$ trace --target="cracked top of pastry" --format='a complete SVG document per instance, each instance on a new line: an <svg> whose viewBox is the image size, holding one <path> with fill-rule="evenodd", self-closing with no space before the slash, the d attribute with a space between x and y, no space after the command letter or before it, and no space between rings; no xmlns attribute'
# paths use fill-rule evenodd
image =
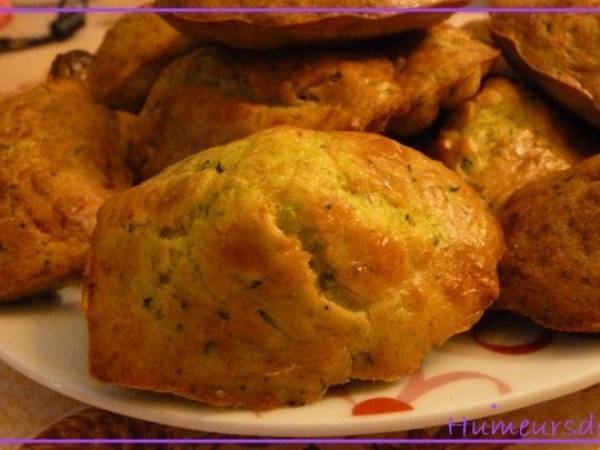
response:
<svg viewBox="0 0 600 450"><path fill-rule="evenodd" d="M410 135L425 130L436 118L440 110L452 108L474 95L498 51L472 39L468 33L442 23L423 31L343 49L296 49L292 51L248 52L216 48L203 48L176 60L165 70L153 88L141 114L136 148L132 157L134 168L142 179L155 175L167 166L201 150L235 140L276 125L287 124L316 130L387 131L393 134Z"/></svg>
<svg viewBox="0 0 600 450"><path fill-rule="evenodd" d="M387 12L360 13L348 11L342 12L302 12L266 13L226 12L203 14L180 12L164 15L168 21L185 34L199 41L224 45L236 48L255 49L269 49L310 44L330 44L395 34L408 30L424 28L447 18L449 13L415 13L414 8L459 7L467 4L468 0L266 0L157 0L155 6L169 8L315 8L412 8L411 14L398 11Z"/></svg>
<svg viewBox="0 0 600 450"><path fill-rule="evenodd" d="M470 328L498 294L496 267L503 246L499 227L479 197L455 173L418 152L379 135L354 132L318 132L289 127L277 127L188 158L142 184L107 202L100 212L86 278L85 297L89 325L91 373L99 379L135 387L174 393L213 404L263 409L318 400L329 387L352 379L393 380L417 369L428 352L455 334Z"/></svg>

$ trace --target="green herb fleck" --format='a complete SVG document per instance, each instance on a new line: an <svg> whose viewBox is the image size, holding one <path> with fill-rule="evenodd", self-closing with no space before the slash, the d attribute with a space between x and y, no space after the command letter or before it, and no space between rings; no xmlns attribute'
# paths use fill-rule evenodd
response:
<svg viewBox="0 0 600 450"><path fill-rule="evenodd" d="M466 173L471 173L474 167L474 163L469 159L467 158L463 158L461 162L461 169Z"/></svg>
<svg viewBox="0 0 600 450"><path fill-rule="evenodd" d="M211 161L209 160L205 160L198 168L199 171L205 170L209 168L211 164Z"/></svg>

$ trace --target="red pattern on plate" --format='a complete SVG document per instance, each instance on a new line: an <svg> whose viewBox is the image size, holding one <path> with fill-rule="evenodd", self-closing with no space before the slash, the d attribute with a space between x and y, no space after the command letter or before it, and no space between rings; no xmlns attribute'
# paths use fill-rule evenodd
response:
<svg viewBox="0 0 600 450"><path fill-rule="evenodd" d="M552 343L553 337L552 331L538 326L532 323L527 323L527 325L523 322L523 326L536 329L538 336L530 342L514 345L498 344L484 341L481 336L488 326L499 318L500 322L510 316L510 313L502 312L496 312L495 314L485 317L471 330L471 336L476 343L487 350L497 353L509 355L521 355L533 353L541 350L548 346Z"/></svg>
<svg viewBox="0 0 600 450"><path fill-rule="evenodd" d="M359 403L354 406L352 410L352 415L357 416L398 412L406 411L415 409L412 406L400 400L386 397L375 397Z"/></svg>
<svg viewBox="0 0 600 450"><path fill-rule="evenodd" d="M384 397L380 397L368 399L355 404L354 400L347 393L344 397L350 397L349 401L354 404L352 411L352 415L359 416L407 411L415 408L410 404L427 393L440 387L457 381L471 379L478 379L490 381L496 384L500 394L510 393L511 389L509 385L503 381L495 377L483 373L472 371L453 371L426 378L423 370L419 370L408 378L397 398Z"/></svg>
<svg viewBox="0 0 600 450"><path fill-rule="evenodd" d="M427 393L445 385L458 381L470 379L478 379L490 381L496 385L500 394L510 393L511 389L509 385L503 381L497 378L480 372L470 371L454 371L445 373L427 378L421 369L409 377L401 392L397 397L407 403L410 403Z"/></svg>
<svg viewBox="0 0 600 450"><path fill-rule="evenodd" d="M510 355L520 355L529 354L541 350L550 345L553 339L553 333L530 322L505 312L498 311L484 317L471 331L471 336L477 344L490 351ZM511 391L511 387L505 382L493 376L474 371L453 371L426 378L423 371L419 370L408 378L397 398L383 397L372 398L356 403L348 391L342 396L353 405L352 414L356 416L406 411L414 409L412 403L423 395L442 386L461 380L474 379L486 380L495 383L500 394L505 394ZM490 325L501 326L507 323L519 326L524 331L534 331L538 334L532 341L521 344L501 344L484 341L481 336ZM505 335L511 331L506 331Z"/></svg>

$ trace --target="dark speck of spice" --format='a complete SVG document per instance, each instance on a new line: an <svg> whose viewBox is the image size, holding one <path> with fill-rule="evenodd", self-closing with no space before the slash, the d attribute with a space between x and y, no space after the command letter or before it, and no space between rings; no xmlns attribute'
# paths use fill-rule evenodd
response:
<svg viewBox="0 0 600 450"><path fill-rule="evenodd" d="M203 353L206 355L213 353L216 349L216 343L212 341L208 341L204 344L203 349Z"/></svg>
<svg viewBox="0 0 600 450"><path fill-rule="evenodd" d="M334 82L338 81L342 78L342 74L340 70L336 70L330 77L329 80L330 82Z"/></svg>
<svg viewBox="0 0 600 450"><path fill-rule="evenodd" d="M148 309L152 307L153 303L153 298L149 297L148 298L144 298L142 302L144 307L144 308Z"/></svg>
<svg viewBox="0 0 600 450"><path fill-rule="evenodd" d="M225 169L221 162L218 162L217 167L216 165L216 170L218 173L222 173L226 170Z"/></svg>
<svg viewBox="0 0 600 450"><path fill-rule="evenodd" d="M325 205L325 207L327 210L331 210L333 207L333 205L329 203Z"/></svg>
<svg viewBox="0 0 600 450"><path fill-rule="evenodd" d="M261 280L254 280L252 281L251 281L248 287L250 289L256 289L262 286L263 285L263 281Z"/></svg>
<svg viewBox="0 0 600 450"><path fill-rule="evenodd" d="M184 325L180 323L179 322L176 326L176 330L179 332L182 332L184 329Z"/></svg>
<svg viewBox="0 0 600 450"><path fill-rule="evenodd" d="M274 328L279 329L278 325L275 321L268 313L263 310L258 310L258 313L262 320L263 320L268 324Z"/></svg>
<svg viewBox="0 0 600 450"><path fill-rule="evenodd" d="M470 173L472 170L474 165L472 161L471 160L467 158L463 158L461 162L461 169L466 173Z"/></svg>
<svg viewBox="0 0 600 450"><path fill-rule="evenodd" d="M230 315L227 311L223 309L219 309L217 313L219 317L223 320L228 320L230 319Z"/></svg>
<svg viewBox="0 0 600 450"><path fill-rule="evenodd" d="M457 192L461 189L459 188L461 187L452 185L450 186L449 187L449 191L455 193L453 192Z"/></svg>
<svg viewBox="0 0 600 450"><path fill-rule="evenodd" d="M298 400L291 400L287 402L287 406L292 407L297 407L302 406L306 403L305 402Z"/></svg>
<svg viewBox="0 0 600 450"><path fill-rule="evenodd" d="M324 305L324 310L329 311L329 309L330 309L328 305Z"/></svg>
<svg viewBox="0 0 600 450"><path fill-rule="evenodd" d="M162 273L164 274L160 274L159 278L159 282L162 284L167 284L170 282L171 278L172 277L168 274Z"/></svg>
<svg viewBox="0 0 600 450"><path fill-rule="evenodd" d="M159 237L166 239L173 239L182 236L186 231L184 225L179 224L174 227L165 226L159 229Z"/></svg>
<svg viewBox="0 0 600 450"><path fill-rule="evenodd" d="M179 303L182 310L186 310L188 305L187 301L183 298L177 295L174 295L174 297Z"/></svg>
<svg viewBox="0 0 600 450"><path fill-rule="evenodd" d="M321 289L325 290L329 290L333 288L336 280L335 275L332 271L325 271L320 274L318 281L321 288Z"/></svg>
<svg viewBox="0 0 600 450"><path fill-rule="evenodd" d="M0 253L6 252L7 249L4 244L0 244Z"/></svg>
<svg viewBox="0 0 600 450"><path fill-rule="evenodd" d="M372 365L375 363L371 354L367 352L362 352L352 356L354 359L360 361L360 362L365 364Z"/></svg>
<svg viewBox="0 0 600 450"><path fill-rule="evenodd" d="M211 163L211 161L210 160L206 160L199 166L199 170L205 170L210 167Z"/></svg>

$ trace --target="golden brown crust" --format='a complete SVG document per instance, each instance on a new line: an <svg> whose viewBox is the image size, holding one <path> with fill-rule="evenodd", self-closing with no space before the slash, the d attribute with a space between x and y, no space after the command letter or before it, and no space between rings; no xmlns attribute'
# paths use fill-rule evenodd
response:
<svg viewBox="0 0 600 450"><path fill-rule="evenodd" d="M118 109L136 112L140 110L152 86L164 68L174 59L191 50L193 46L191 42L174 29L159 16L154 14L137 14L127 14L119 19L113 27L108 30L91 66L89 77L90 88L98 101L113 109Z"/></svg>
<svg viewBox="0 0 600 450"><path fill-rule="evenodd" d="M592 151L600 149L598 134L574 122L534 93L517 83L505 78L494 78L487 81L478 94L455 110L442 130L435 145L436 157L464 178L482 197L494 212L499 212L511 194L529 182L551 173L563 170L591 155Z"/></svg>
<svg viewBox="0 0 600 450"><path fill-rule="evenodd" d="M471 326L497 296L496 264L503 248L499 227L475 193L454 173L419 153L376 134L341 132L324 133L279 126L222 147L210 149L172 166L156 177L112 199L101 208L86 274L84 293L89 329L91 374L102 380L139 388L170 392L212 404L264 409L319 400L329 386L356 379L393 380L415 370L430 349Z"/></svg>
<svg viewBox="0 0 600 450"><path fill-rule="evenodd" d="M499 55L498 51L472 38L468 32L443 24L429 28L425 33L425 37L405 56L406 63L396 77L397 83L404 88L403 101L388 125L388 132L401 136L409 136L423 131L433 123L441 110L451 110L476 94L479 90L482 78L488 73L493 63Z"/></svg>
<svg viewBox="0 0 600 450"><path fill-rule="evenodd" d="M600 220L600 156L595 156L568 170L532 183L515 193L506 206L502 214L502 220L506 236L507 250L501 265L501 279L502 293L499 305L527 316L547 327L561 331L584 332L600 332L600 233L598 227Z"/></svg>
<svg viewBox="0 0 600 450"><path fill-rule="evenodd" d="M492 31L505 56L514 67L528 79L568 109L593 125L600 126L600 55L597 44L600 40L600 14L503 14L492 14ZM600 7L600 0L493 0L492 5L496 7L520 6L525 7Z"/></svg>
<svg viewBox="0 0 600 450"><path fill-rule="evenodd" d="M450 14L422 13L407 13L363 14L345 12L341 13L287 13L278 14L217 13L205 14L182 13L166 15L165 18L183 33L201 41L229 46L234 48L255 49L271 49L310 44L327 44L351 41L396 34L404 31L424 28L444 20ZM180 7L184 8L211 7L224 7L293 8L328 7L338 8L407 7L416 8L459 7L468 4L466 0L373 0L284 0L201 0L157 0L156 5L160 7Z"/></svg>
<svg viewBox="0 0 600 450"><path fill-rule="evenodd" d="M461 27L461 29L467 32L475 39L484 44L494 48L499 48L493 37L491 31L491 22L489 18L470 21ZM514 79L518 79L518 75L511 67L502 55L498 55L496 59L495 59L489 72L492 75L508 77Z"/></svg>
<svg viewBox="0 0 600 450"><path fill-rule="evenodd" d="M362 50L286 50L257 53L213 48L200 49L175 61L165 70L153 89L141 115L140 139L132 159L136 170L144 178L154 175L167 166L195 152L247 136L257 131L280 124L290 124L311 129L328 130L385 131L411 134L422 130L434 121L440 108L451 107L475 94L481 78L497 54L494 50L471 39L467 33L446 25L438 25L428 30L381 42L365 44Z"/></svg>
<svg viewBox="0 0 600 450"><path fill-rule="evenodd" d="M2 100L0 108L0 301L14 300L32 294L58 287L67 279L80 273L83 268L97 209L111 194L129 185L130 175L123 167L118 128L113 115L100 106L96 105L84 85L78 81L65 79L55 81Z"/></svg>

